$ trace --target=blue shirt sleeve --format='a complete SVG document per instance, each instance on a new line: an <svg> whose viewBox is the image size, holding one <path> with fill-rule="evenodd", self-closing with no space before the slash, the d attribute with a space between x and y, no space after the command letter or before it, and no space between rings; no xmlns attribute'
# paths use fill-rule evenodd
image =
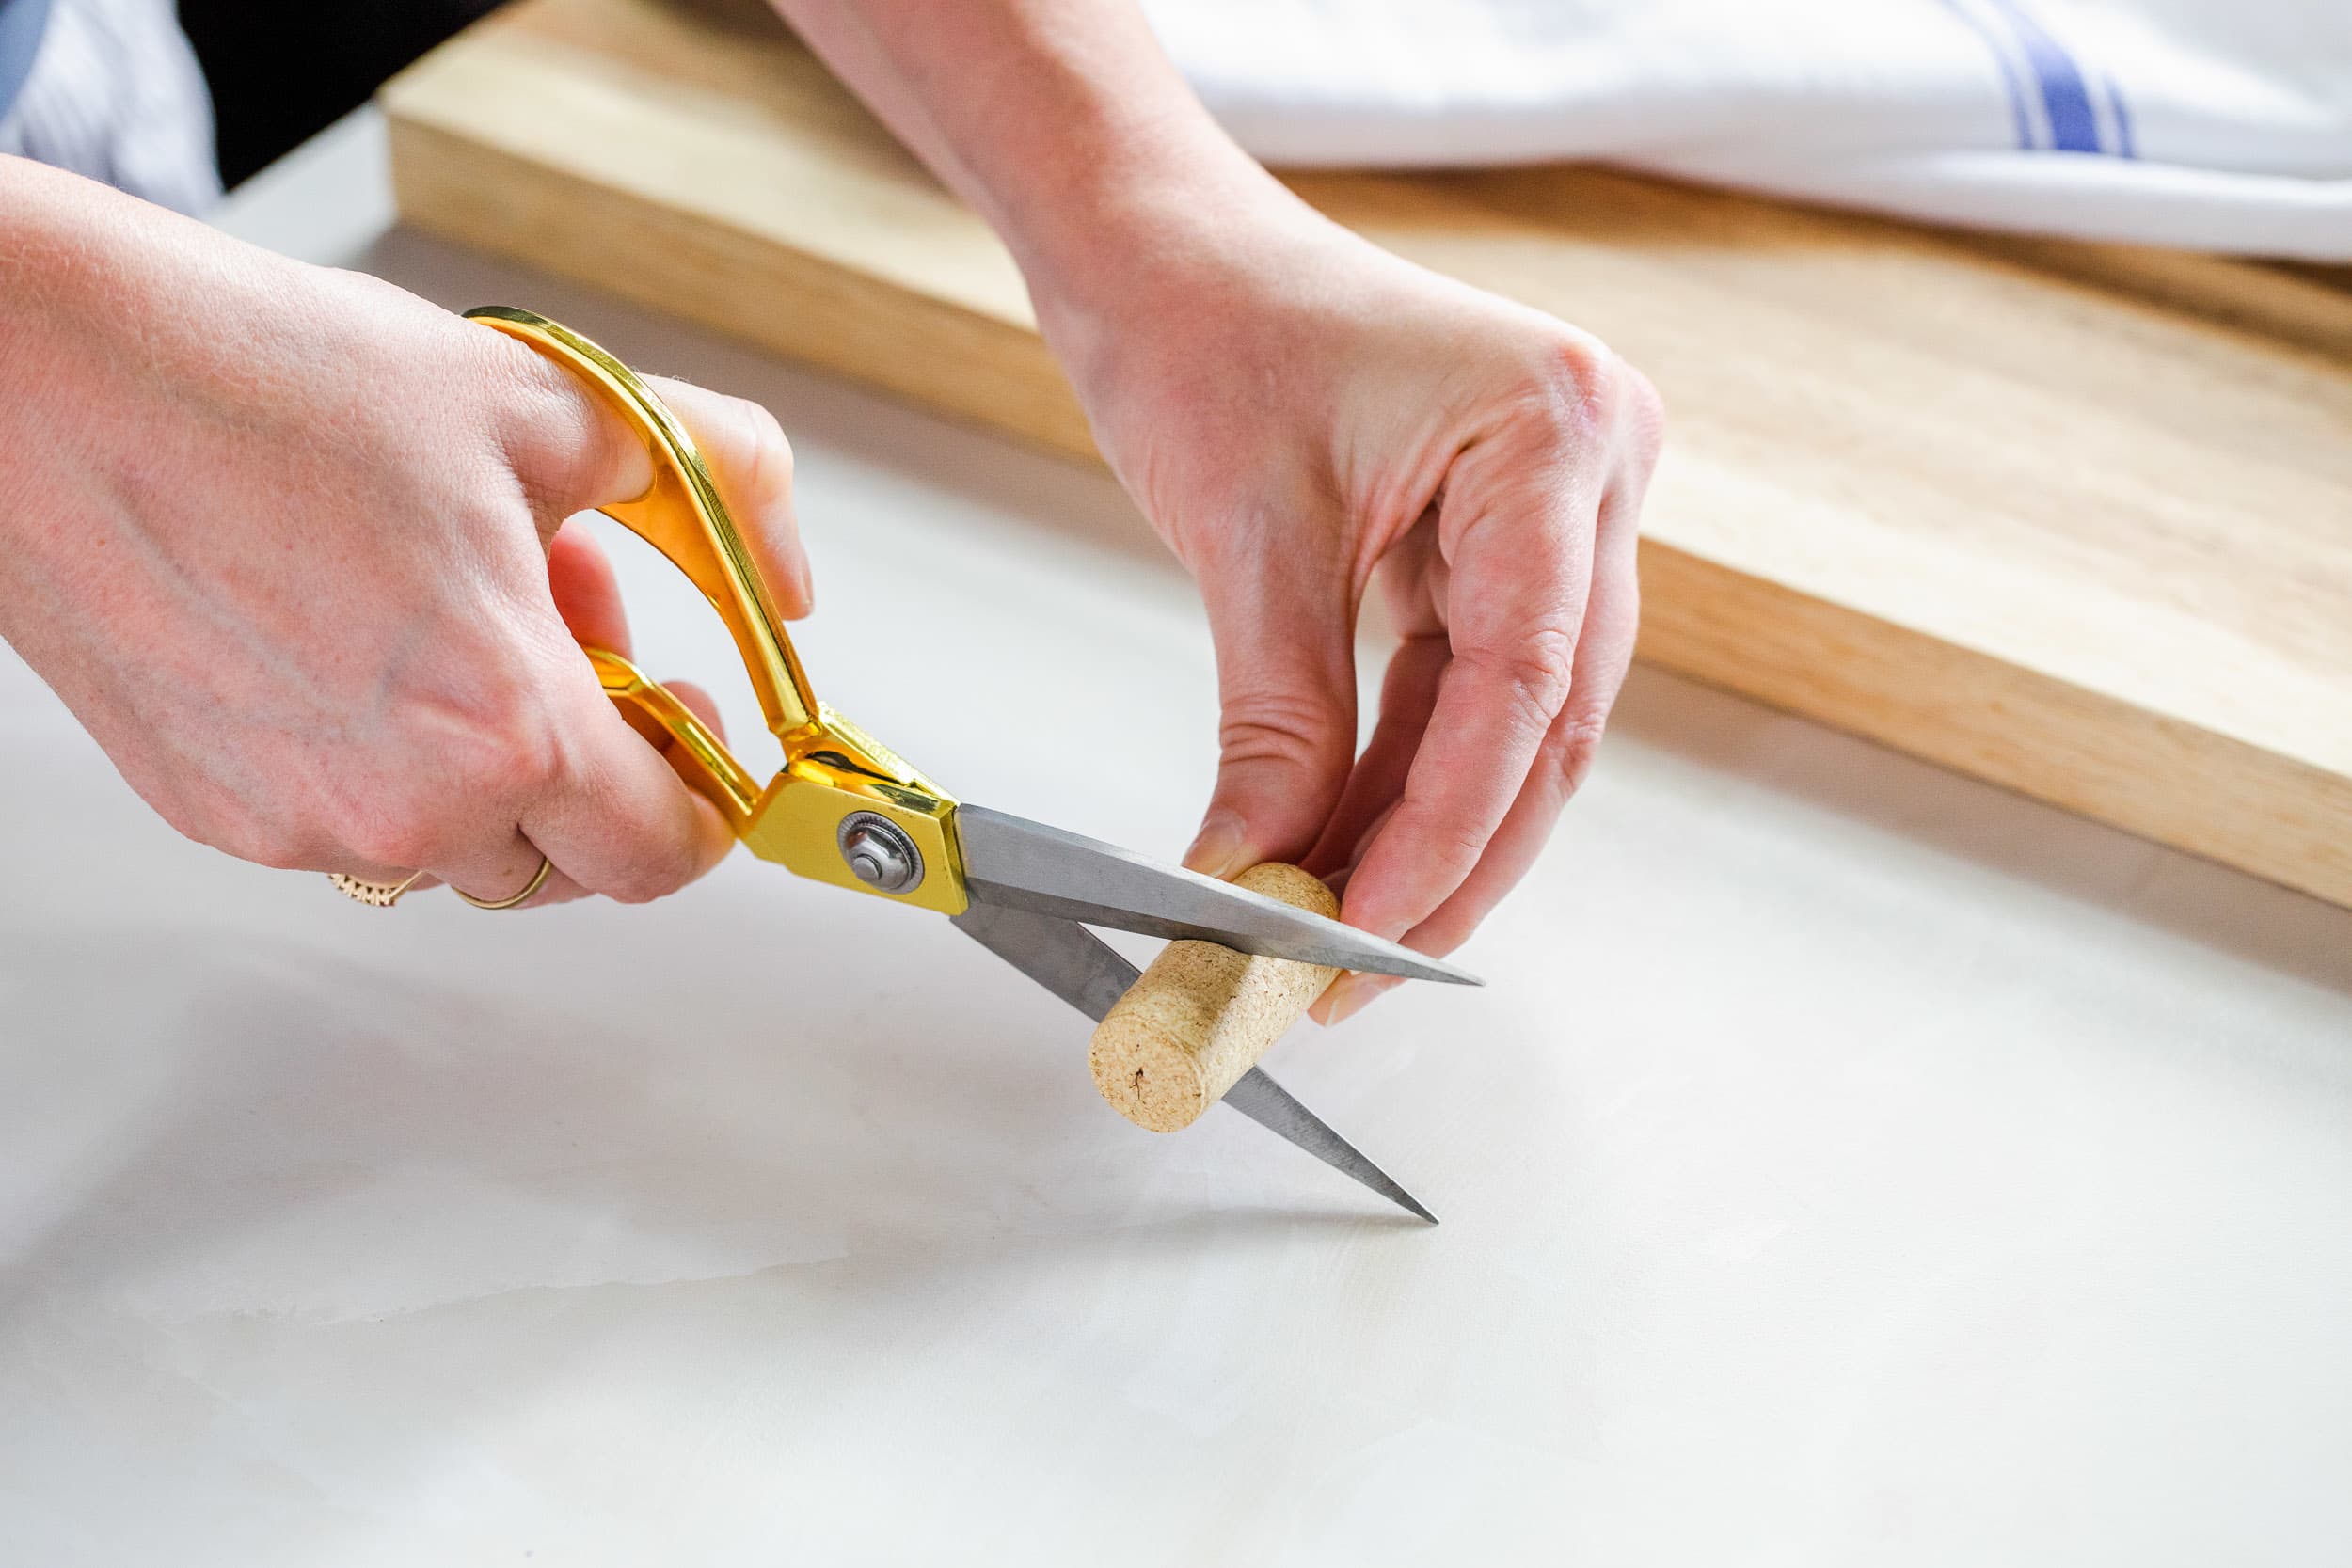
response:
<svg viewBox="0 0 2352 1568"><path fill-rule="evenodd" d="M7 117L31 71L51 9L51 0L0 0L0 118Z"/></svg>

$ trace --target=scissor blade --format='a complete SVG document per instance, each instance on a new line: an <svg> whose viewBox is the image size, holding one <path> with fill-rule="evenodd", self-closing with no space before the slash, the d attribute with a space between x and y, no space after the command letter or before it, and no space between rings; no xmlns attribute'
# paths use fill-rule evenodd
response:
<svg viewBox="0 0 2352 1568"><path fill-rule="evenodd" d="M1098 1022L1134 983L1139 971L1092 933L1072 920L1019 909L976 902L951 923L1053 993ZM1433 1225L1437 1217L1377 1166L1259 1069L1252 1068L1225 1096L1226 1102L1307 1152Z"/></svg>
<svg viewBox="0 0 2352 1568"><path fill-rule="evenodd" d="M1484 983L1464 970L1337 922L1199 874L1153 862L1116 847L988 808L958 805L955 820L969 894L975 901L1170 939L1204 940L1248 953L1373 973L1473 986Z"/></svg>
<svg viewBox="0 0 2352 1568"><path fill-rule="evenodd" d="M1098 1023L1139 977L1137 968L1085 927L1070 920L1028 911L975 902L950 923L1057 996Z"/></svg>
<svg viewBox="0 0 2352 1568"><path fill-rule="evenodd" d="M1437 1216L1260 1069L1254 1067L1228 1090L1223 1101L1290 1142L1432 1225L1439 1223Z"/></svg>

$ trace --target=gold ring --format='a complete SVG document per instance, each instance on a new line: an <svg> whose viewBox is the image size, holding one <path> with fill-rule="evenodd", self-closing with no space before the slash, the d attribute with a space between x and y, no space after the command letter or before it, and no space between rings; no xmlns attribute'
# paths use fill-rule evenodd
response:
<svg viewBox="0 0 2352 1568"><path fill-rule="evenodd" d="M372 881L340 873L328 874L328 879L336 889L354 900L372 907L389 908L425 874L421 870L397 882L383 882Z"/></svg>
<svg viewBox="0 0 2352 1568"><path fill-rule="evenodd" d="M543 852L541 864L530 880L520 891L503 899L486 900L475 897L460 889L453 888L459 897L476 909L493 911L513 909L525 903L540 891L551 873L551 860Z"/></svg>

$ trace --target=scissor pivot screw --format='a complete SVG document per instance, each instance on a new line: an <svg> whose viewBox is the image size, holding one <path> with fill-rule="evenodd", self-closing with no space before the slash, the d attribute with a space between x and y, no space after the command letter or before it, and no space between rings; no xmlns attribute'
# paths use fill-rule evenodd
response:
<svg viewBox="0 0 2352 1568"><path fill-rule="evenodd" d="M924 876L922 857L914 843L897 824L876 812L854 812L841 821L836 839L845 863L859 881L883 894L904 894L920 885Z"/></svg>

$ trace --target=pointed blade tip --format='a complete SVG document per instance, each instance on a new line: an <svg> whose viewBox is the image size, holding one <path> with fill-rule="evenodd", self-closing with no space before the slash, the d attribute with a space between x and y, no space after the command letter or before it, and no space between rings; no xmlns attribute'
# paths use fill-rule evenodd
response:
<svg viewBox="0 0 2352 1568"><path fill-rule="evenodd" d="M1486 984L1482 977L1442 957L1425 953L1405 946L1402 942L1378 937L1356 927L1344 927L1356 940L1356 953L1372 959L1371 967L1360 961L1343 966L1363 973L1383 974L1404 978L1479 988Z"/></svg>
<svg viewBox="0 0 2352 1568"><path fill-rule="evenodd" d="M1439 1219L1385 1171L1327 1125L1259 1068L1253 1067L1221 1097L1225 1103L1343 1175L1434 1227Z"/></svg>
<svg viewBox="0 0 2352 1568"><path fill-rule="evenodd" d="M1399 966L1386 969L1363 970L1359 972L1397 974L1401 977L1482 989L1486 983L1479 975L1446 961L1401 949L1411 956L1409 968Z"/></svg>
<svg viewBox="0 0 2352 1568"><path fill-rule="evenodd" d="M1481 988L1486 984L1482 977L1440 957L1423 953L1352 927L1344 927L1356 941L1341 950L1352 960L1334 965L1360 973L1383 974L1405 979Z"/></svg>

